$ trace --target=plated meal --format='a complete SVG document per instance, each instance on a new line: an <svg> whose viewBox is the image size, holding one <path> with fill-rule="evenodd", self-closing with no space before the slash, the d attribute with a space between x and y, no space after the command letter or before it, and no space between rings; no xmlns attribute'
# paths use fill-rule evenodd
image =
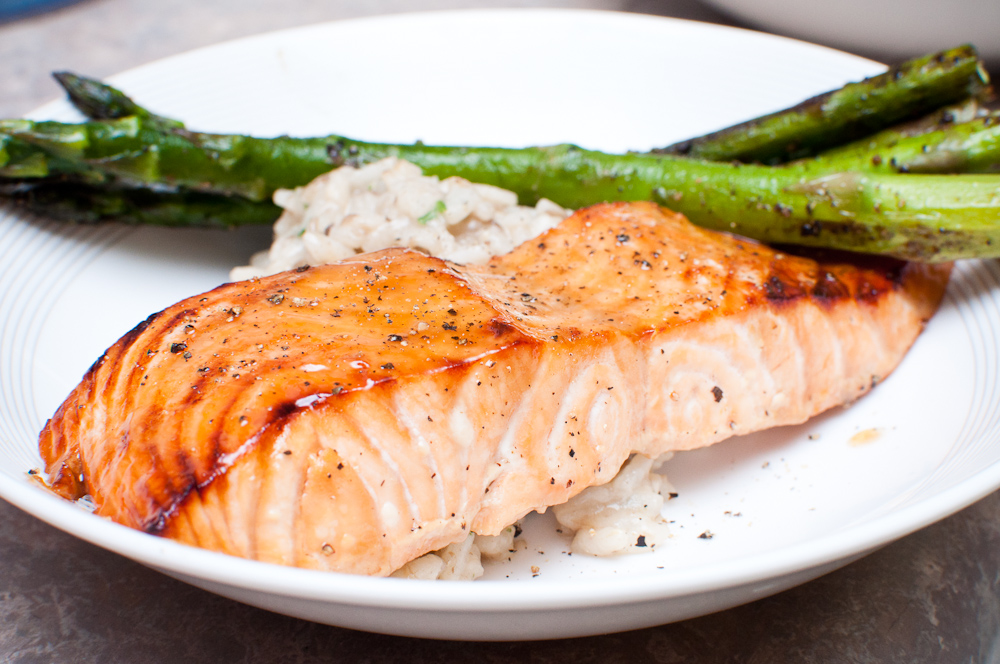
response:
<svg viewBox="0 0 1000 664"><path fill-rule="evenodd" d="M67 74L60 77L78 109L92 118L81 124L22 120L0 123L7 161L0 171L2 190L41 218L218 227L274 223L274 243L213 290L200 289L143 319L99 357L41 430L36 478L60 496L137 531L250 561L329 572L417 578L494 578L540 552L537 513L555 512L554 536L567 554L650 560L629 565L662 570L682 529L705 544L715 536L707 524L671 513L671 502L687 499L685 466L701 449L738 435L716 454L761 453L761 440L746 434L801 424L837 406L873 403L945 297L954 260L996 256L1000 246L995 116L981 105L991 92L973 50L965 47L923 58L756 121L647 152L616 154L568 145L542 148L434 147L424 143L372 143L338 136L266 139L195 131L102 83ZM864 445L905 423L892 421L853 432L851 446ZM889 500L905 506L910 484ZM676 546L681 567L690 551ZM744 514L737 503L726 518Z"/></svg>

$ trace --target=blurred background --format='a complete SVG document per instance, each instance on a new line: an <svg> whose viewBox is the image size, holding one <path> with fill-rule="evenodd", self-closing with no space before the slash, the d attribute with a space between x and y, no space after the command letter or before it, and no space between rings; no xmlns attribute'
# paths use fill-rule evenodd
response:
<svg viewBox="0 0 1000 664"><path fill-rule="evenodd" d="M0 81L3 85L0 107L1 117L16 117L60 95L48 72L65 68L94 77L107 76L159 58L242 36L324 21L400 12L488 7L543 7L597 9L653 14L768 30L840 48L887 63L966 42L976 43L995 72L1000 64L1000 3L996 0L849 0L804 2L797 0L547 0L249 0L0 0Z"/></svg>

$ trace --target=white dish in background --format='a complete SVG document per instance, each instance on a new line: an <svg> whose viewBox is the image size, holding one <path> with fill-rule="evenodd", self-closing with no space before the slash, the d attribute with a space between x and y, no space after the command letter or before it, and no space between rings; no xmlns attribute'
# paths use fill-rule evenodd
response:
<svg viewBox="0 0 1000 664"><path fill-rule="evenodd" d="M827 572L969 504L1000 486L1000 397L997 390L1000 270L995 262L960 265L943 307L897 372L863 400L803 425L770 431L676 456L665 469L681 495L667 504L666 516L675 521L672 543L648 555L601 559L564 555L569 543L544 516L529 520L524 536L529 547L476 583L423 582L348 576L272 566L179 545L96 518L32 485L24 472L39 465L36 433L90 364L123 333L155 310L224 281L229 269L268 241L266 228L234 232L65 226L8 213L0 216L0 455L0 496L63 530L219 594L290 615L370 631L450 639L537 639L604 633L684 619L763 597ZM406 15L322 25L233 42L157 62L112 79L145 106L204 130L303 135L335 132L369 140L514 145L572 142L604 150L648 149L786 106L826 89L879 72L882 66L843 53L747 31L637 15L555 10L504 10ZM39 110L36 117L76 118L61 101ZM876 439L861 445L854 434L877 428Z"/></svg>
<svg viewBox="0 0 1000 664"><path fill-rule="evenodd" d="M982 56L994 64L1000 64L1000 3L992 0L856 0L702 0L707 4L753 25L778 33L867 54L876 53L903 59L968 43L974 44Z"/></svg>

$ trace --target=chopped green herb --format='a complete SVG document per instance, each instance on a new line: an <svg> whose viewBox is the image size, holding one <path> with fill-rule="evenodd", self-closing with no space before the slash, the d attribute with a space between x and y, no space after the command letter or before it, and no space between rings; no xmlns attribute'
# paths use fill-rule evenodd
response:
<svg viewBox="0 0 1000 664"><path fill-rule="evenodd" d="M447 209L443 200L438 200L432 210L417 219L419 223L425 224L436 216L443 214Z"/></svg>

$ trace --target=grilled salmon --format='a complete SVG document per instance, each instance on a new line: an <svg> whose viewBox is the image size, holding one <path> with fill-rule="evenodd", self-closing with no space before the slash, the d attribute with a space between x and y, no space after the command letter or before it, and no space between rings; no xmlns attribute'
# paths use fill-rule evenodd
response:
<svg viewBox="0 0 1000 664"><path fill-rule="evenodd" d="M408 250L390 249L331 264L223 286L152 315L119 340L97 361L40 434L40 448L53 488L68 499L91 495L97 513L132 527L216 551L279 564L383 576L427 552L477 533L490 536L531 511L562 503L587 487L609 481L632 452L650 456L699 447L766 427L795 423L863 395L897 365L941 300L950 268L885 260L815 260L791 255L742 238L701 229L651 203L598 205L578 212L552 230L483 266L461 266Z"/></svg>

